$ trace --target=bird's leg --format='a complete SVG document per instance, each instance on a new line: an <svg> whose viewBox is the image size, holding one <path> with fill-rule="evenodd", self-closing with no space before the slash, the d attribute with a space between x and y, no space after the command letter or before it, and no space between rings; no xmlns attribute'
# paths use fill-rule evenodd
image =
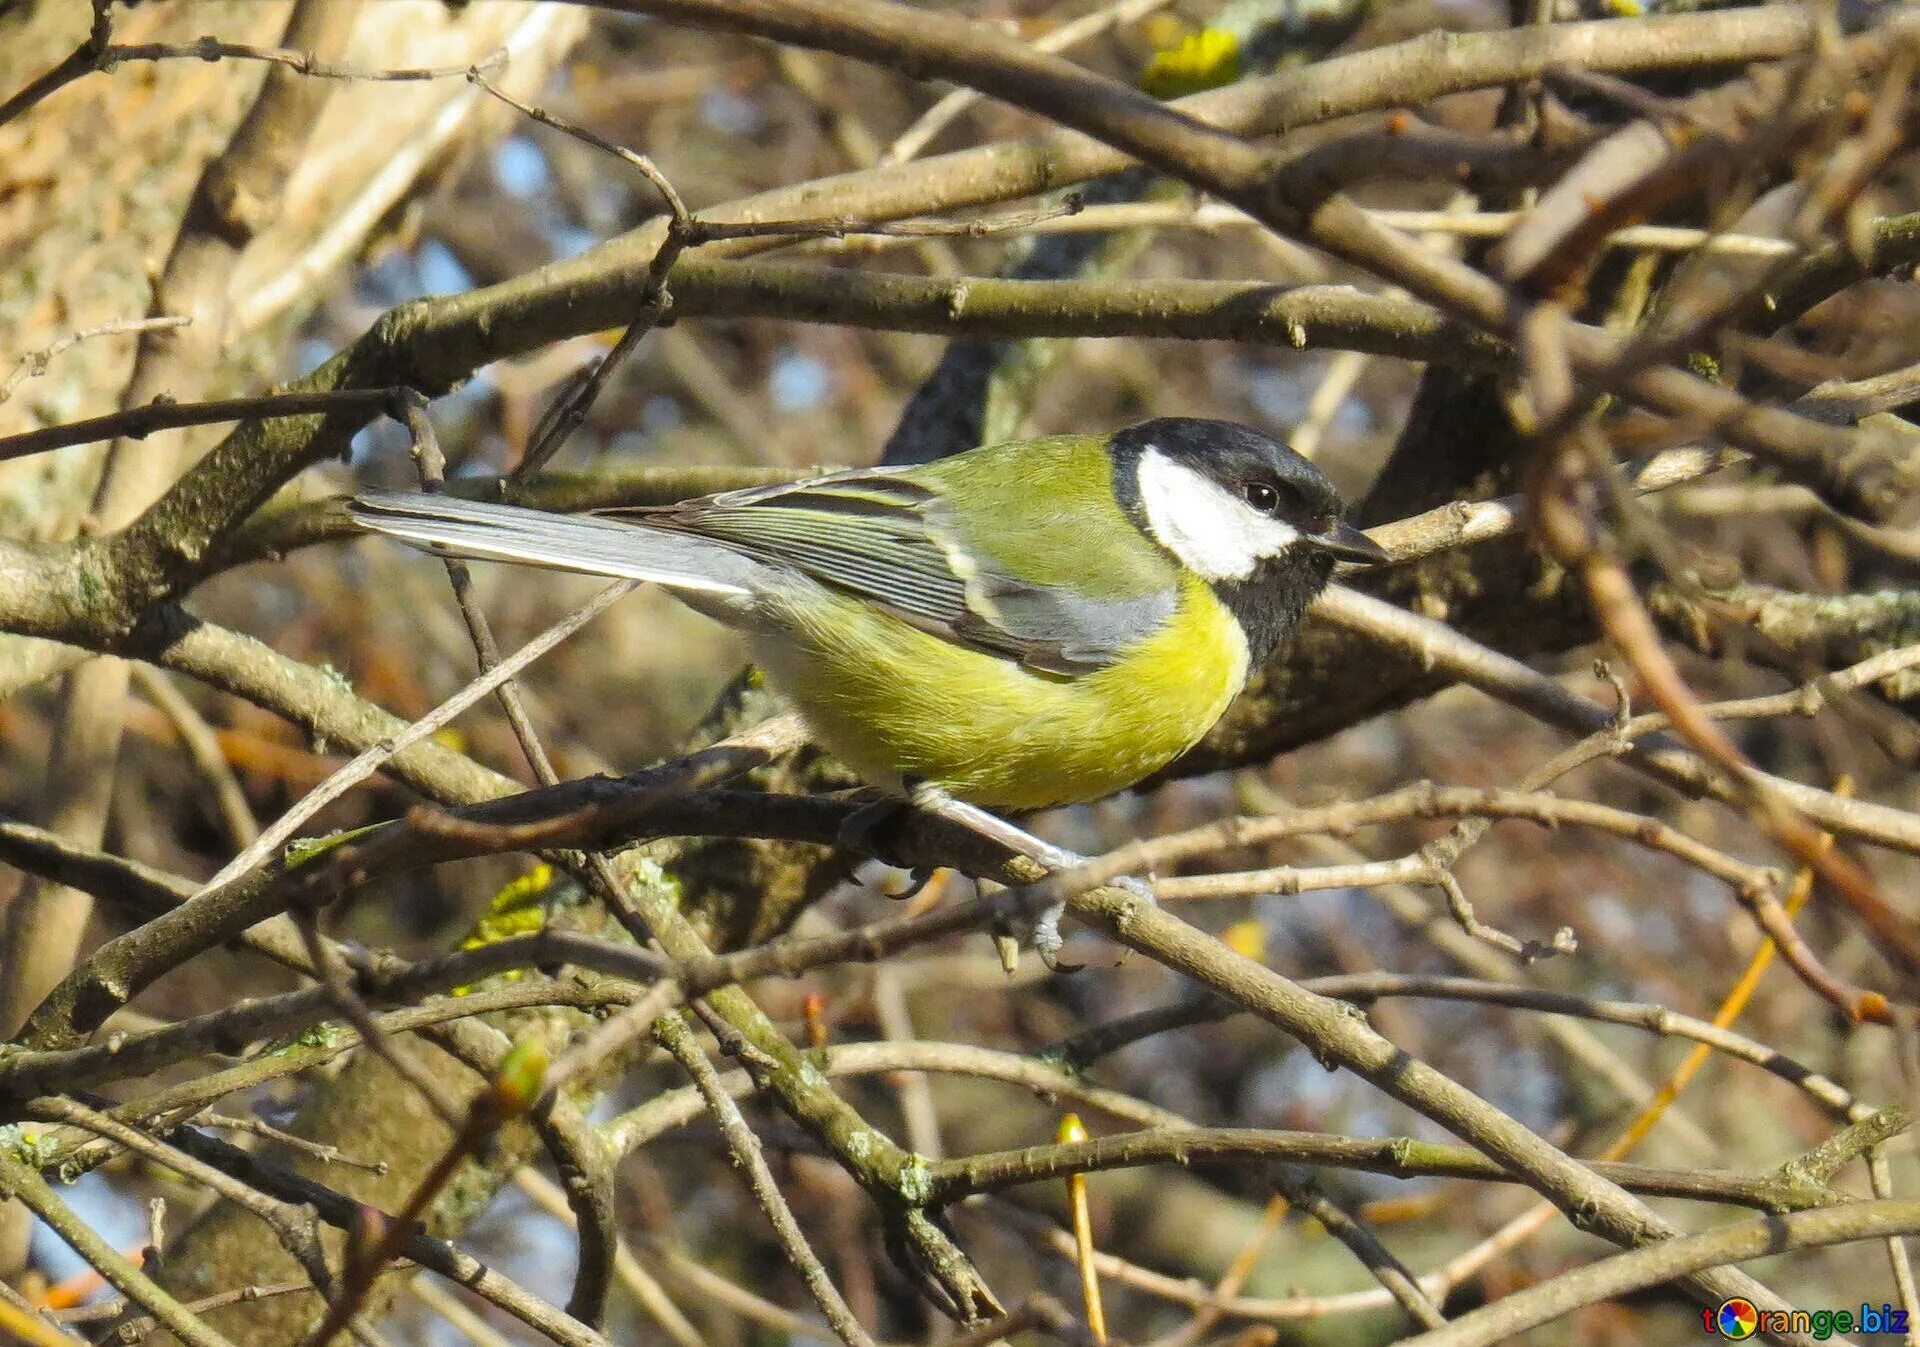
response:
<svg viewBox="0 0 1920 1347"><path fill-rule="evenodd" d="M919 783L912 788L911 799L914 807L954 823L1039 863L1053 874L1070 870L1086 862L1085 856L1047 842L988 811L965 802L928 783ZM1049 970L1074 972L1077 966L1062 964L1057 957L1065 945L1059 927L1067 905L1064 898L1049 905L1035 917L1030 936L1033 947ZM1125 888L1151 905L1156 901L1151 885L1132 877L1120 877L1107 882ZM1003 963L1010 962L1003 950Z"/></svg>
<svg viewBox="0 0 1920 1347"><path fill-rule="evenodd" d="M938 786L923 782L912 786L911 802L915 808L947 820L1035 861L1051 871L1065 870L1084 863L1086 858L1043 840L992 813L954 797Z"/></svg>

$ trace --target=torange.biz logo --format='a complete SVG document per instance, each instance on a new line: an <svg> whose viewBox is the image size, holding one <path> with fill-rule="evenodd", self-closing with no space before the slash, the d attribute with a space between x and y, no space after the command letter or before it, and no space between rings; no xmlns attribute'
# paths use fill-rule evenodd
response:
<svg viewBox="0 0 1920 1347"><path fill-rule="evenodd" d="M1702 1308L1703 1327L1727 1340L1744 1341L1761 1333L1800 1334L1819 1340L1846 1333L1907 1333L1909 1313L1886 1302L1877 1307L1863 1303L1858 1310L1793 1310L1763 1309L1744 1298L1731 1298L1715 1308Z"/></svg>

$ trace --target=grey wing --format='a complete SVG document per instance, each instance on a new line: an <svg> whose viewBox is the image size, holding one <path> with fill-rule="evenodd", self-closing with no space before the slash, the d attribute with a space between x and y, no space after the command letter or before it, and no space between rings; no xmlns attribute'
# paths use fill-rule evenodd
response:
<svg viewBox="0 0 1920 1347"><path fill-rule="evenodd" d="M929 533L920 509L932 495L925 487L880 471L837 474L809 481L736 491L665 507L605 511L606 516L711 540L765 563L795 569L817 581L881 605L907 619L934 628L952 624L967 613L965 587L944 550Z"/></svg>
<svg viewBox="0 0 1920 1347"><path fill-rule="evenodd" d="M842 473L793 484L737 491L669 507L606 512L641 524L713 540L769 565L789 567L822 584L859 597L943 639L1047 672L1073 675L1105 667L1161 627L1176 606L1174 589L1116 603L1090 600L1062 589L1024 582L996 562L967 548L943 521L942 503L936 490L890 469ZM1069 545L1088 545L1089 540L1061 540Z"/></svg>
<svg viewBox="0 0 1920 1347"><path fill-rule="evenodd" d="M1021 662L1031 667L1057 673L1087 672L1111 665L1130 648L1158 633L1175 612L1179 595L1173 587L1124 600L1095 600L1055 587L1028 584L988 571L969 587L969 615L959 630L964 638L976 624L1022 643Z"/></svg>

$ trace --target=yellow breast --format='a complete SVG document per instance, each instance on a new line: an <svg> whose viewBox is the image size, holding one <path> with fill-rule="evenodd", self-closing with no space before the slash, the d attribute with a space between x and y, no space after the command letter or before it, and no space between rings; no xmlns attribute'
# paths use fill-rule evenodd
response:
<svg viewBox="0 0 1920 1347"><path fill-rule="evenodd" d="M835 596L795 618L795 626L755 641L755 655L769 676L808 721L821 744L863 777L892 788L904 778L926 781L977 804L1024 810L1092 800L1128 787L1170 762L1207 732L1245 684L1249 652L1239 626L1203 581L1183 578L1181 600L1168 624L1107 668L1075 677L1039 674L929 635L854 599Z"/></svg>

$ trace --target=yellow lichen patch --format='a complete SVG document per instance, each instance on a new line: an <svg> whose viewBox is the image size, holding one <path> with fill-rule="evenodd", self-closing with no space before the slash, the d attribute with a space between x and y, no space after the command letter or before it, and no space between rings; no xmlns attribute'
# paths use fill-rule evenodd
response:
<svg viewBox="0 0 1920 1347"><path fill-rule="evenodd" d="M480 948L509 938L535 933L542 928L552 901L551 891L557 873L551 865L542 862L501 888L490 902L487 914L480 919L461 943L462 950ZM453 996L466 995L474 989L471 985L453 988ZM499 975L508 980L516 980L524 975L517 970Z"/></svg>
<svg viewBox="0 0 1920 1347"><path fill-rule="evenodd" d="M1157 52L1148 64L1141 81L1144 90L1157 98L1175 98L1231 84L1241 77L1240 42L1234 34L1217 29L1208 28L1185 35L1174 45Z"/></svg>

